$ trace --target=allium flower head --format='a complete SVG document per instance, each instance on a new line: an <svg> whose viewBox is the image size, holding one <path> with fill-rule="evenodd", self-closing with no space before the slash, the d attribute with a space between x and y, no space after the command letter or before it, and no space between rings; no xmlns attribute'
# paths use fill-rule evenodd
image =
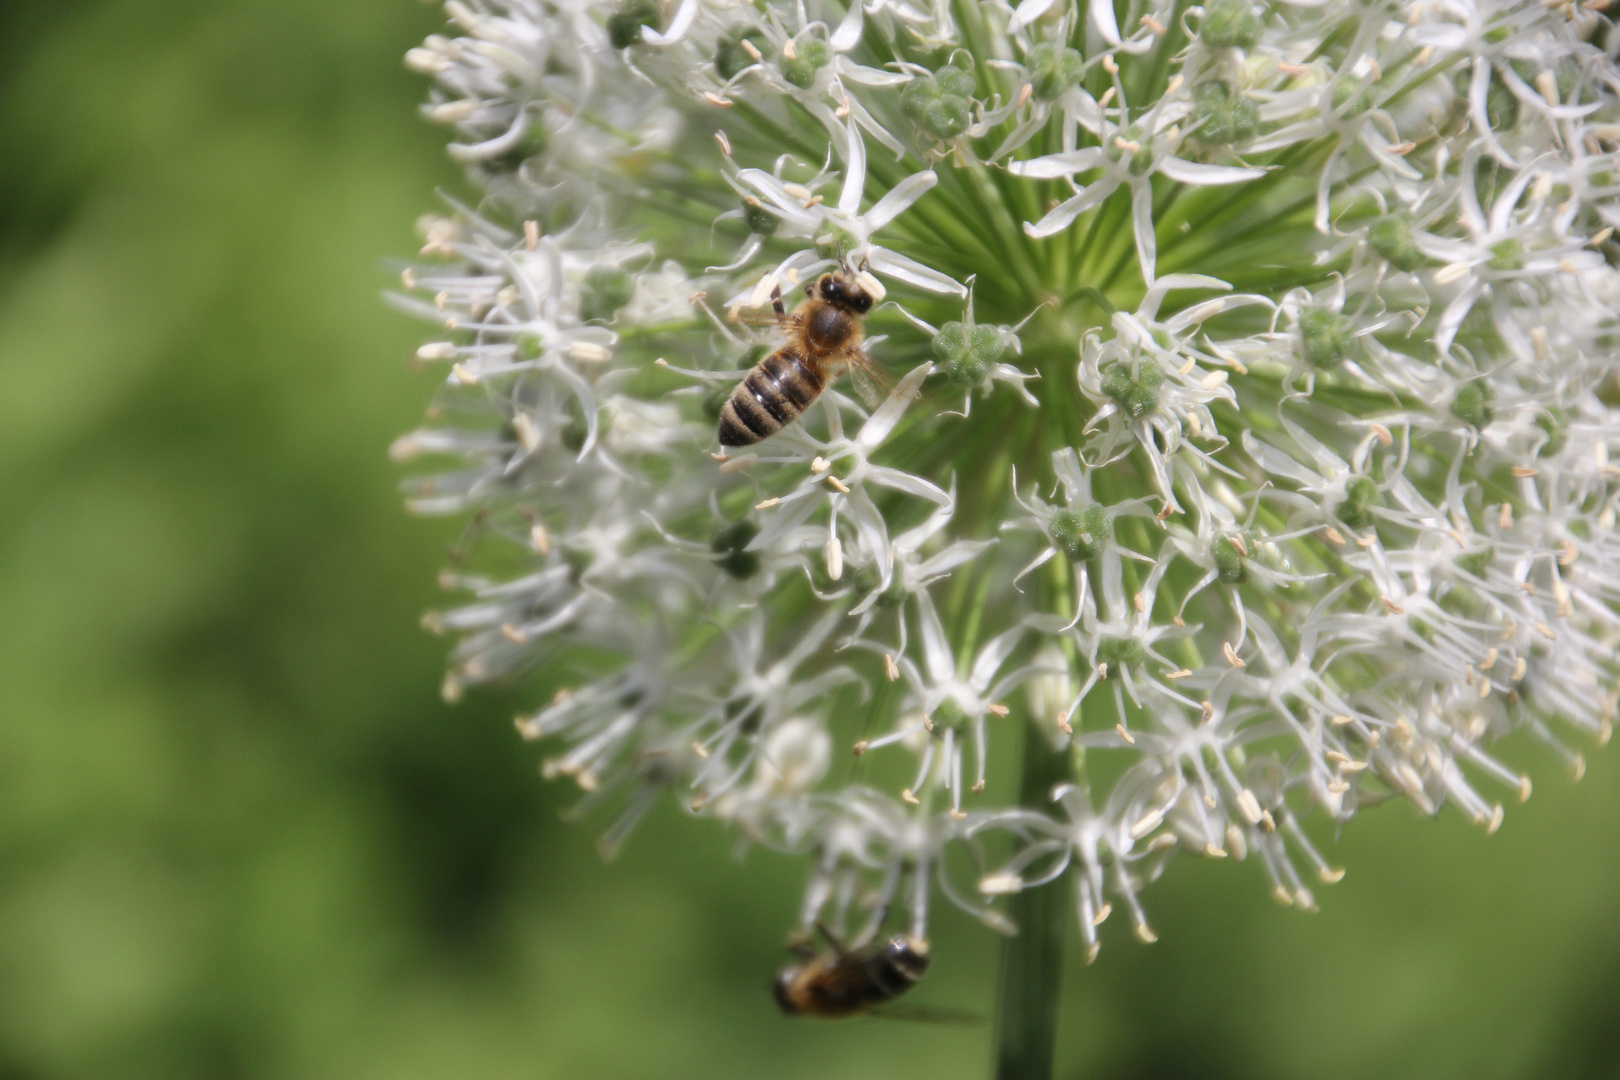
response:
<svg viewBox="0 0 1620 1080"><path fill-rule="evenodd" d="M465 561L444 583L463 597L428 622L456 639L444 693L540 671L565 687L518 722L603 816L608 850L658 797L809 862L801 925L823 921L865 941L887 922L920 939L938 896L1005 930L1004 897L1032 888L1068 888L1086 941L1117 907L1152 941L1141 891L1174 855L1257 863L1279 901L1312 909L1312 882L1340 877L1322 848L1361 806L1400 796L1431 815L1452 807L1491 832L1531 781L1491 744L1523 730L1580 772L1582 747L1610 736L1620 640L1620 386L1616 382L1620 180L1617 36L1602 3L1442 0L1125 3L838 0L448 0L449 29L408 56L433 83L425 115L445 125L482 195L429 220L396 302L442 329L417 354L445 376L426 427L399 440L396 457L439 464L407 485L415 510L471 518ZM771 305L842 265L875 295L864 347L890 385L868 402L843 378L776 435L727 455L715 439L718 410L746 371L783 343ZM1027 739L1063 755L1063 783L1021 806L1015 772Z"/></svg>

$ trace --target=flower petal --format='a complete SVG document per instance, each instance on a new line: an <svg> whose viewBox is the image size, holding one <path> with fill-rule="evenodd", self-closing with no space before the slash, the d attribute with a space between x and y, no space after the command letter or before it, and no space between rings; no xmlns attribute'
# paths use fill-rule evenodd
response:
<svg viewBox="0 0 1620 1080"><path fill-rule="evenodd" d="M875 232L887 224L919 199L937 184L939 176L931 170L912 174L897 184L873 205L864 217L869 231Z"/></svg>
<svg viewBox="0 0 1620 1080"><path fill-rule="evenodd" d="M1245 182L1265 175L1268 170L1251 167L1220 166L1188 161L1170 155L1160 160L1157 166L1157 172L1179 182L1197 185L1221 185Z"/></svg>

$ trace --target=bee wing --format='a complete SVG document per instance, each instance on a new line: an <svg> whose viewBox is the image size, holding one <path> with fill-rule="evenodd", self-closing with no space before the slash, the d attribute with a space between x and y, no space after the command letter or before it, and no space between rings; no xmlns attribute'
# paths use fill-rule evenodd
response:
<svg viewBox="0 0 1620 1080"><path fill-rule="evenodd" d="M848 370L855 390L869 409L876 409L885 402L896 386L895 380L883 369L876 364L862 351L857 350L851 353Z"/></svg>
<svg viewBox="0 0 1620 1080"><path fill-rule="evenodd" d="M889 1003L869 1010L868 1015L886 1019L964 1027L983 1026L986 1022L985 1016L966 1010L905 1003Z"/></svg>

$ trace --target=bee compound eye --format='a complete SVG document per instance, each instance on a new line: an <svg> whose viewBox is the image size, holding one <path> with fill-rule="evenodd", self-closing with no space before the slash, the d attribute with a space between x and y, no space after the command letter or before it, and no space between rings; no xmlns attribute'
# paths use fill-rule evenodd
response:
<svg viewBox="0 0 1620 1080"><path fill-rule="evenodd" d="M794 969L790 967L781 970L773 981L771 989L773 998L783 1013L790 1015L796 1015L799 1011L792 1001L790 989L795 973Z"/></svg>

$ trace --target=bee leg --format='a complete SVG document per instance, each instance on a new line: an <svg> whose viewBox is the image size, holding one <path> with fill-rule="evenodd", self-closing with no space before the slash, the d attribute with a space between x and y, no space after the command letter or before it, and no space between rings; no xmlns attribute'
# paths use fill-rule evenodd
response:
<svg viewBox="0 0 1620 1080"><path fill-rule="evenodd" d="M861 260L857 268L858 272L868 272L870 269L870 259L869 255L864 255Z"/></svg>
<svg viewBox="0 0 1620 1080"><path fill-rule="evenodd" d="M777 285L773 286L771 297L773 311L778 319L787 319L787 313L783 301L783 297L779 282Z"/></svg>
<svg viewBox="0 0 1620 1080"><path fill-rule="evenodd" d="M848 955L850 950L830 929L824 922L819 920L815 923L817 929L832 947L837 955L841 957Z"/></svg>
<svg viewBox="0 0 1620 1080"><path fill-rule="evenodd" d="M786 944L787 950L795 955L805 959L809 959L815 956L817 950L814 945L812 934L800 931L795 931Z"/></svg>

